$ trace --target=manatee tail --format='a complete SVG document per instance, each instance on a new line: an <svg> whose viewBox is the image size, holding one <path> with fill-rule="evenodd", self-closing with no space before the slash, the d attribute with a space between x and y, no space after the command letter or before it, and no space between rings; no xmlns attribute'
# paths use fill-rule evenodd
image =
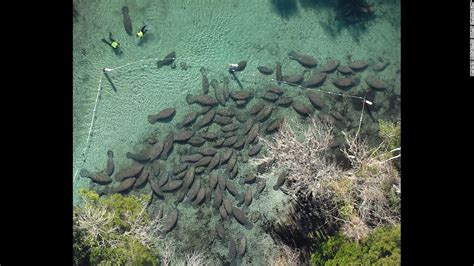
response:
<svg viewBox="0 0 474 266"><path fill-rule="evenodd" d="M289 58L289 59L294 60L298 59L296 58L298 57L296 52L294 51L292 51L287 54Z"/></svg>
<svg viewBox="0 0 474 266"><path fill-rule="evenodd" d="M192 94L187 94L186 97L186 101L188 104L192 104L195 103L196 99L195 98Z"/></svg>

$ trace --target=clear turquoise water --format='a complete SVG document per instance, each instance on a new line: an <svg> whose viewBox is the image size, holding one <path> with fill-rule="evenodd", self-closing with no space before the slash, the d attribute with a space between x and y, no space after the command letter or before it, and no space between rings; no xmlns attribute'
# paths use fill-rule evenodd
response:
<svg viewBox="0 0 474 266"><path fill-rule="evenodd" d="M247 70L237 74L243 85L257 90L273 83L272 76L263 76L255 68L260 65L274 66L276 61L281 62L284 74L301 73L305 69L296 62L288 59L287 53L293 50L313 55L322 64L330 57L340 59L342 64L347 64L349 54L352 60L362 59L372 61L382 57L392 63L378 76L392 84L391 91L376 96L382 107L376 116L393 120L398 118L399 106L390 105L386 99L400 94L399 70L400 66L400 40L399 1L373 1L377 9L375 19L368 22L364 29L357 26L341 26L335 19L335 14L330 1L286 1L291 4L281 5L285 1L225 0L95 1L77 1L74 5L79 14L73 28L73 120L74 124L73 141L73 152L74 204L78 202L77 189L89 186L89 180L79 177L76 172L83 167L95 171L105 168L107 150L112 149L116 156L116 168L126 162L125 153L139 148L150 133L156 131L161 139L173 127L173 123L150 125L146 119L148 115L168 107L175 107L178 111L173 121L178 121L191 109L197 109L184 101L188 93L197 94L201 92L201 78L199 70L202 65L209 69L209 81L213 78L220 79L227 75L227 64L247 60ZM197 236L214 229L215 215L211 215L207 223L183 223L169 236L176 238L182 249L199 246L200 240ZM135 33L144 21L152 28L145 41L139 46L137 36L128 36L123 28L121 7L128 5ZM265 249L273 245L269 237L256 229L252 229L257 231L246 232L251 247L248 258L258 258ZM113 90L109 82L104 77L90 142L86 142L103 67L112 68L131 64L108 73L117 90ZM252 208L256 210L281 205L285 199L279 190L279 194L269 194L264 201L254 201ZM172 51L176 51L176 70L166 66L158 70L155 58L161 58ZM121 44L124 55L118 56L100 39L107 38L110 31ZM227 246L221 243L213 242L202 248L214 254L226 255ZM197 209L184 210L180 220L195 221ZM242 229L241 225L232 222L226 230L237 236ZM294 87L288 95L303 98L301 90ZM344 104L329 96L325 96L328 102L334 106ZM321 90L337 91L327 80ZM296 116L291 108L282 112L288 116ZM183 71L179 65L184 62L189 67ZM231 89L238 89L237 84L231 80ZM358 114L354 114L354 120L358 120ZM366 71L362 76L368 75L371 71Z"/></svg>

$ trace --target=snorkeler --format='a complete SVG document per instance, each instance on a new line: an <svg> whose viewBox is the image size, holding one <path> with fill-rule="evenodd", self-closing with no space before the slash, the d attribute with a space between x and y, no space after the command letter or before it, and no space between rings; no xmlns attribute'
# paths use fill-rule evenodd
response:
<svg viewBox="0 0 474 266"><path fill-rule="evenodd" d="M109 41L107 41L107 40L103 38L102 41L112 47L114 50L115 51L119 53L123 53L122 52L120 48L120 44L117 41L112 38L112 34L113 33L109 32Z"/></svg>
<svg viewBox="0 0 474 266"><path fill-rule="evenodd" d="M149 31L149 28L146 24L140 28L137 34L137 35L139 38L143 38L146 32Z"/></svg>

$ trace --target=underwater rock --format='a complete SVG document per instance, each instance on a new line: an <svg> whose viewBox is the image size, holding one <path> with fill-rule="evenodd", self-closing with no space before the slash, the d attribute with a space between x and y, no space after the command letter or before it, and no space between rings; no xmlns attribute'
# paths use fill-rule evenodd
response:
<svg viewBox="0 0 474 266"><path fill-rule="evenodd" d="M127 6L123 6L122 9L122 14L123 22L126 33L130 36L132 36L132 24L131 19L129 15L129 9Z"/></svg>
<svg viewBox="0 0 474 266"><path fill-rule="evenodd" d="M291 51L288 55L289 59L294 60L295 60L305 67L315 67L317 64L317 60L313 57L309 55L298 53L294 51Z"/></svg>
<svg viewBox="0 0 474 266"><path fill-rule="evenodd" d="M278 178L274 186L273 187L274 190L278 190L284 183L286 180L286 179L288 172L287 170L283 170L278 177Z"/></svg>
<svg viewBox="0 0 474 266"><path fill-rule="evenodd" d="M384 81L372 76L366 79L366 82L370 87L371 88L377 91L382 91L387 89L387 85Z"/></svg>
<svg viewBox="0 0 474 266"><path fill-rule="evenodd" d="M358 71L360 71L364 69L368 66L368 62L367 62L363 60L357 60L353 62L348 66L353 70Z"/></svg>
<svg viewBox="0 0 474 266"><path fill-rule="evenodd" d="M112 178L110 178L107 174L100 172L93 173L85 169L81 169L80 173L79 173L81 177L88 178L90 178L93 182L104 185L112 182Z"/></svg>
<svg viewBox="0 0 474 266"><path fill-rule="evenodd" d="M143 151L139 153L135 153L127 152L126 154L126 158L131 159L138 162L142 163L146 163L150 159L149 152L147 151Z"/></svg>
<svg viewBox="0 0 474 266"><path fill-rule="evenodd" d="M257 68L259 72L265 75L269 75L273 74L273 69L269 68L265 66L258 66Z"/></svg>
<svg viewBox="0 0 474 266"><path fill-rule="evenodd" d="M252 157L257 155L260 151L262 147L262 144L260 143L258 143L254 145L249 149L248 154L249 156L253 156Z"/></svg>
<svg viewBox="0 0 474 266"><path fill-rule="evenodd" d="M320 110L324 110L327 108L323 99L314 92L312 91L307 91L306 95L310 101L313 106L317 109Z"/></svg>
<svg viewBox="0 0 474 266"><path fill-rule="evenodd" d="M207 72L204 67L201 67L200 70L202 77L202 90L204 94L207 94L209 90L209 82L207 76Z"/></svg>
<svg viewBox="0 0 474 266"><path fill-rule="evenodd" d="M176 53L173 51L164 57L164 59L157 61L157 65L159 69L160 68L166 65L171 65L174 61L176 58Z"/></svg>
<svg viewBox="0 0 474 266"><path fill-rule="evenodd" d="M159 121L164 121L172 119L176 113L176 112L175 108L167 108L162 110L157 114L153 115L149 115L148 118L149 123L153 124Z"/></svg>
<svg viewBox="0 0 474 266"><path fill-rule="evenodd" d="M167 159L173 148L174 139L174 135L173 132L170 132L165 138L163 146L163 150L160 157L163 160L167 160Z"/></svg>
<svg viewBox="0 0 474 266"><path fill-rule="evenodd" d="M280 85L282 80L282 67L280 62L277 62L276 64L275 73L277 84Z"/></svg>
<svg viewBox="0 0 474 266"><path fill-rule="evenodd" d="M114 168L114 155L113 151L109 150L107 152L107 160L106 169L105 171L108 176L111 176L113 174Z"/></svg>
<svg viewBox="0 0 474 266"><path fill-rule="evenodd" d="M324 72L318 72L320 73L316 73L309 77L309 79L305 80L301 85L306 88L316 87L322 85L324 82L326 78L327 74Z"/></svg>
<svg viewBox="0 0 474 266"><path fill-rule="evenodd" d="M162 231L165 233L170 232L175 226L177 222L178 218L178 210L176 209L174 209L171 213L166 219L163 224L163 226Z"/></svg>
<svg viewBox="0 0 474 266"><path fill-rule="evenodd" d="M122 170L115 174L114 179L119 182L125 179L126 178L137 176L142 170L144 167L144 165L139 163L134 162L131 166L122 169Z"/></svg>
<svg viewBox="0 0 474 266"><path fill-rule="evenodd" d="M319 70L321 72L323 72L330 73L336 70L340 63L340 61L336 59L330 59L332 60L328 60Z"/></svg>

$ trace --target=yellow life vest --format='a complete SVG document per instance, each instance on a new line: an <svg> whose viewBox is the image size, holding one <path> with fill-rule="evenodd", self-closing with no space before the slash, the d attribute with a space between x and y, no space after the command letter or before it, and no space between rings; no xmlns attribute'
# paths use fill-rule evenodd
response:
<svg viewBox="0 0 474 266"><path fill-rule="evenodd" d="M117 48L118 48L119 44L118 42L114 41L111 43L111 45L114 49Z"/></svg>
<svg viewBox="0 0 474 266"><path fill-rule="evenodd" d="M141 38L144 36L144 33L141 31L140 30L137 34L138 37Z"/></svg>

